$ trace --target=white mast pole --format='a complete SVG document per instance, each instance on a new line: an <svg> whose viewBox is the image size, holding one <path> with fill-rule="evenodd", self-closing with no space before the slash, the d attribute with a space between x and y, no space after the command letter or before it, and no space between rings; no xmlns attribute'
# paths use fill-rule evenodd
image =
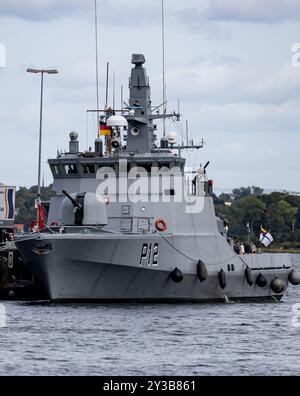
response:
<svg viewBox="0 0 300 396"><path fill-rule="evenodd" d="M116 95L115 80L115 71L113 71L113 110L116 110Z"/></svg>
<svg viewBox="0 0 300 396"><path fill-rule="evenodd" d="M163 68L163 116L164 114L163 121L163 135L165 138L166 134L166 121L167 105L166 90L165 71L165 17L164 0L162 0L162 48Z"/></svg>
<svg viewBox="0 0 300 396"><path fill-rule="evenodd" d="M97 108L97 129L98 137L100 136L99 125L99 65L98 46L98 13L97 0L95 0L95 36L96 56L96 88Z"/></svg>

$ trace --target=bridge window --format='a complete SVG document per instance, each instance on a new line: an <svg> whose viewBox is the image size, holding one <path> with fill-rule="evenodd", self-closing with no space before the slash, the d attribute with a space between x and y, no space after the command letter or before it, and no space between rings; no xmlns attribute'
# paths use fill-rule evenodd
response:
<svg viewBox="0 0 300 396"><path fill-rule="evenodd" d="M95 171L95 165L93 164L83 164L83 173L86 174L93 174L97 173Z"/></svg>
<svg viewBox="0 0 300 396"><path fill-rule="evenodd" d="M60 169L58 165L54 165L50 168L52 169L52 173L54 177L59 176L61 172L60 173Z"/></svg>
<svg viewBox="0 0 300 396"><path fill-rule="evenodd" d="M66 175L73 175L78 174L78 168L76 164L72 164L68 165L65 165L65 171Z"/></svg>

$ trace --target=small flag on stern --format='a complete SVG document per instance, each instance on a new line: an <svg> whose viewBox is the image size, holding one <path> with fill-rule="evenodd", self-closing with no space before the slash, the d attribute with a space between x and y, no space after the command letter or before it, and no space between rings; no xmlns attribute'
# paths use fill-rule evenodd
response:
<svg viewBox="0 0 300 396"><path fill-rule="evenodd" d="M105 123L101 121L100 124L100 135L103 136L111 137L112 135L112 131L111 127L107 126L106 123Z"/></svg>
<svg viewBox="0 0 300 396"><path fill-rule="evenodd" d="M260 242L266 247L270 245L274 240L270 232L263 228L263 226L261 226Z"/></svg>

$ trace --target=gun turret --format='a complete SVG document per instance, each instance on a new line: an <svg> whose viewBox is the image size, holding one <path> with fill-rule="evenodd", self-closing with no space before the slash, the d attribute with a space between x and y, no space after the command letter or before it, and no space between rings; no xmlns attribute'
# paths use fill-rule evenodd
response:
<svg viewBox="0 0 300 396"><path fill-rule="evenodd" d="M77 201L73 198L64 190L61 192L71 201L72 205L76 208L80 208L80 205L78 201Z"/></svg>
<svg viewBox="0 0 300 396"><path fill-rule="evenodd" d="M76 199L72 198L64 189L62 192L70 201L74 207L75 219L75 224L78 226L82 226L83 222L84 214L84 203L85 193L83 194L77 194Z"/></svg>

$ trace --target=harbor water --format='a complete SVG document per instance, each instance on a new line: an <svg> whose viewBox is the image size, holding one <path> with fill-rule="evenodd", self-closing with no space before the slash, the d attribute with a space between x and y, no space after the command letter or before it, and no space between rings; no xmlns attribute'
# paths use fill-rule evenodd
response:
<svg viewBox="0 0 300 396"><path fill-rule="evenodd" d="M290 286L281 303L239 304L186 304L164 305L124 304L126 305L72 304L60 305L47 303L13 302L5 303L3 308L6 312L6 327L0 328L0 375L153 375L300 375L300 327L296 327L297 315L295 304L300 304L300 288ZM294 266L300 268L300 255L293 255Z"/></svg>

